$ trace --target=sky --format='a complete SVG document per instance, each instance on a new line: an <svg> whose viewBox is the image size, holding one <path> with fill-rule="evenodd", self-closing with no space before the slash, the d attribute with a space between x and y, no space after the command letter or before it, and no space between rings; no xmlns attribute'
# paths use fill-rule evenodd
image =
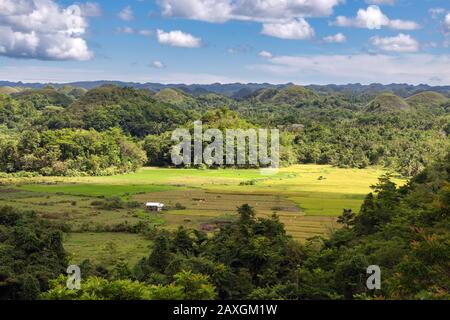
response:
<svg viewBox="0 0 450 320"><path fill-rule="evenodd" d="M450 0L176 0L0 0L0 80L32 82L63 82L105 80L145 82L200 84L243 82L295 83L299 84L396 83L450 85Z"/></svg>

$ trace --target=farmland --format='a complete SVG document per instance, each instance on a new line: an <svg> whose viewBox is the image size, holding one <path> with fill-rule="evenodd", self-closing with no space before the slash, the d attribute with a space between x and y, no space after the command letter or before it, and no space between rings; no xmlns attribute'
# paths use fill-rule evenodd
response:
<svg viewBox="0 0 450 320"><path fill-rule="evenodd" d="M108 252L106 248L108 244L125 259L133 263L148 250L150 242L139 235L123 232L121 228L142 223L174 231L180 225L212 232L219 224L234 220L237 206L247 203L254 207L258 216L269 216L276 213L293 237L301 241L317 235L326 236L338 227L335 219L345 208L357 211L369 189L385 171L376 168L360 169L340 169L329 166L311 165L297 165L282 169L274 175L264 175L257 169L238 170L230 169L207 170L156 168L144 168L135 173L103 177L52 177L5 179L0 190L0 204L34 210L46 219L71 225L71 232L65 237L65 247L72 255L72 259L77 262L87 258L96 261L107 261ZM164 202L168 209L162 213L147 213L142 205L148 201ZM98 204L114 197L120 198L124 205L107 209ZM133 206L125 205L132 202Z"/></svg>
<svg viewBox="0 0 450 320"><path fill-rule="evenodd" d="M250 87L240 85L227 95L207 90L185 91L188 87L157 89L124 87L111 84L82 88L77 86L8 89L0 98L0 299L231 299L283 300L336 299L444 299L449 297L448 269L449 247L449 89L436 88L395 86L304 87L293 85ZM188 160L174 168L173 154L178 148L172 134L183 128L183 149L193 146L194 166ZM82 290L70 292L64 280L68 264L78 265L82 273ZM378 265L383 271L382 290L367 291L366 281L368 265ZM278 155L281 168L275 175L258 169L267 165L265 158ZM219 129L227 142L226 155L207 147L221 145L219 136L210 137L211 129ZM228 144L229 128L257 134ZM270 147L264 152L264 131L279 129L279 149L271 132ZM145 202L162 202L165 206L162 212L149 211ZM202 137L203 164L198 157L200 132ZM257 148L258 161L254 162L248 151ZM206 160L205 153L215 157L215 164ZM239 159L246 161L235 166L228 161ZM202 130L195 130L197 121L202 121ZM405 187L396 188L407 181L398 177L411 179ZM249 146L241 149L239 141Z"/></svg>

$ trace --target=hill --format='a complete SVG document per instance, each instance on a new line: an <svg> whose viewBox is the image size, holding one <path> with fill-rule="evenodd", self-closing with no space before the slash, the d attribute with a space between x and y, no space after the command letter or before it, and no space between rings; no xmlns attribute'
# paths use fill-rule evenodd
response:
<svg viewBox="0 0 450 320"><path fill-rule="evenodd" d="M11 87L9 86L3 86L5 87L0 87L0 94L7 94L7 95L20 92L20 89Z"/></svg>
<svg viewBox="0 0 450 320"><path fill-rule="evenodd" d="M269 103L277 105L288 105L295 106L303 104L301 103L306 103L318 98L319 96L313 91L301 86L294 85L279 89L273 89L271 88L259 90L249 97L252 100L263 103Z"/></svg>
<svg viewBox="0 0 450 320"><path fill-rule="evenodd" d="M61 92L50 86L40 89L29 89L10 94L16 99L21 102L28 102L32 104L35 108L39 110L52 105L64 107L68 107L75 99L74 97L63 92Z"/></svg>
<svg viewBox="0 0 450 320"><path fill-rule="evenodd" d="M176 89L167 88L161 90L154 95L155 99L161 102L168 103L173 105L182 106L194 106L196 105L196 101L193 97L186 93L178 89Z"/></svg>
<svg viewBox="0 0 450 320"><path fill-rule="evenodd" d="M111 127L120 127L124 132L129 133L134 136L141 137L151 134L158 134L170 129L175 125L184 123L190 118L188 108L183 108L174 103L168 104L157 99L156 95L148 90L138 90L131 88L121 88L109 85L96 88L89 91L66 110L66 114L71 120L81 124L86 129L92 128L101 131ZM183 95L177 91L173 96L171 91L159 96L159 98L176 99Z"/></svg>
<svg viewBox="0 0 450 320"><path fill-rule="evenodd" d="M430 91L426 91L414 95L406 99L406 102L413 107L418 108L416 109L430 110L432 111L437 109L440 110L445 103L449 101L449 99L443 95L439 93Z"/></svg>
<svg viewBox="0 0 450 320"><path fill-rule="evenodd" d="M392 93L382 93L373 100L368 104L365 110L368 112L397 112L410 110L410 105L402 98L397 96Z"/></svg>
<svg viewBox="0 0 450 320"><path fill-rule="evenodd" d="M172 88L181 90L193 96L198 96L210 92L240 99L262 89L280 89L294 85L292 83L282 84L258 83L230 83L224 84L220 83L206 84L175 84L145 83L101 80L99 81L86 81L67 83L26 83L20 82L0 81L0 86L7 86L15 88L28 88L41 89L49 85L58 88L65 86L77 87L87 89L91 89L105 85L114 85L120 87L131 87L137 89L146 89L157 92L167 88ZM424 84L419 85L399 84L391 84L385 85L377 83L366 85L356 83L352 84L336 85L337 84L320 85L304 85L305 88L312 90L322 95L329 95L335 93L339 93L357 95L378 94L389 91L400 97L405 98L424 91L431 91L440 93L450 98L450 86L432 86Z"/></svg>
<svg viewBox="0 0 450 320"><path fill-rule="evenodd" d="M447 96L450 96L450 86L432 86L424 84L417 85L401 84L389 84L385 85L377 83L366 85L355 83L356 84L334 85L336 84L322 85L310 85L306 87L322 94L342 93L347 94L356 95L379 94L385 92L391 92L398 96L405 98L424 91L431 91L440 93Z"/></svg>

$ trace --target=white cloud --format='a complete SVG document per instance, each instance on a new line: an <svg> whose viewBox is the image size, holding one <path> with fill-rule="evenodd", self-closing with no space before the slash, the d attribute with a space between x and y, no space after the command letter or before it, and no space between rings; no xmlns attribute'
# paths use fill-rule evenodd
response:
<svg viewBox="0 0 450 320"><path fill-rule="evenodd" d="M271 52L263 50L264 51L261 51L257 54L261 57L264 58L272 58L273 56L273 54Z"/></svg>
<svg viewBox="0 0 450 320"><path fill-rule="evenodd" d="M271 81L285 82L290 81L298 83L316 83L320 84L333 83L341 84L346 83L409 83L414 84L427 83L432 79L441 79L440 84L447 86L450 82L450 55L410 54L397 55L375 54L357 54L355 55L315 55L292 56L278 56L271 59L265 64L254 65L249 67L253 74L261 71L260 77L271 78Z"/></svg>
<svg viewBox="0 0 450 320"><path fill-rule="evenodd" d="M389 27L393 29L400 30L415 30L420 28L420 25L413 21L404 20L394 19L395 20L390 20L390 22Z"/></svg>
<svg viewBox="0 0 450 320"><path fill-rule="evenodd" d="M284 39L299 40L304 40L313 38L315 33L314 30L304 18L300 18L298 19L294 19L286 22L272 23L264 23L263 25L262 34L275 37Z"/></svg>
<svg viewBox="0 0 450 320"><path fill-rule="evenodd" d="M388 27L393 29L404 30L414 30L420 28L420 27L416 22L412 21L396 19L392 20L385 15L377 5L372 5L365 9L359 9L355 18L349 18L342 16L338 16L332 24L337 26L346 27L352 27L372 29L380 29L383 27Z"/></svg>
<svg viewBox="0 0 450 320"><path fill-rule="evenodd" d="M449 35L450 35L450 13L447 13L447 14L444 20L443 26L444 34Z"/></svg>
<svg viewBox="0 0 450 320"><path fill-rule="evenodd" d="M14 0L4 0L0 1L0 12L2 16L21 15L31 14L36 7L36 6L32 1L24 0L12 1Z"/></svg>
<svg viewBox="0 0 450 320"><path fill-rule="evenodd" d="M224 22L228 20L231 14L231 6L230 1L226 0L159 0L158 3L161 8L163 16L177 17L210 22Z"/></svg>
<svg viewBox="0 0 450 320"><path fill-rule="evenodd" d="M440 18L438 17L444 14L445 14L446 10L443 8L430 8L429 11L428 11L432 18L435 19Z"/></svg>
<svg viewBox="0 0 450 320"><path fill-rule="evenodd" d="M121 10L118 14L118 17L122 20L126 21L130 21L134 19L134 14L132 9L131 6L127 6Z"/></svg>
<svg viewBox="0 0 450 320"><path fill-rule="evenodd" d="M86 17L98 17L102 15L102 11L100 6L98 3L92 2L88 2L84 3L79 3L78 6L80 7L82 15Z"/></svg>
<svg viewBox="0 0 450 320"><path fill-rule="evenodd" d="M166 68L166 65L162 62L158 60L155 60L151 62L150 67L157 69L162 69Z"/></svg>
<svg viewBox="0 0 450 320"><path fill-rule="evenodd" d="M237 19L260 21L264 22L270 20L280 20L304 17L319 17L328 16L333 13L333 8L343 1L339 0L258 0L239 0L232 2L232 18Z"/></svg>
<svg viewBox="0 0 450 320"><path fill-rule="evenodd" d="M347 39L345 35L341 33L337 33L337 34L324 37L323 40L324 41L328 43L341 43L346 42Z"/></svg>
<svg viewBox="0 0 450 320"><path fill-rule="evenodd" d="M0 0L0 55L12 57L29 58L48 60L88 60L93 57L93 53L89 50L86 41L81 37L85 34L88 24L79 5L73 5L66 8L59 6L54 0Z"/></svg>
<svg viewBox="0 0 450 320"><path fill-rule="evenodd" d="M419 45L418 41L409 35L406 35L401 33L394 37L383 37L375 36L370 39L371 44L383 51L400 52L417 52L419 49Z"/></svg>
<svg viewBox="0 0 450 320"><path fill-rule="evenodd" d="M116 32L120 34L135 34L147 37L151 36L153 34L151 30L145 29L139 29L141 30L134 29L131 27L125 26L127 27L120 27L116 28Z"/></svg>
<svg viewBox="0 0 450 320"><path fill-rule="evenodd" d="M193 35L177 30L166 32L162 30L158 29L157 32L157 38L159 43L176 47L196 48L201 46L202 42L200 38L194 37Z"/></svg>
<svg viewBox="0 0 450 320"><path fill-rule="evenodd" d="M379 5L394 5L396 1L397 0L366 0L366 3L370 4Z"/></svg>
<svg viewBox="0 0 450 320"><path fill-rule="evenodd" d="M263 22L271 22L295 18L327 16L331 15L335 6L339 5L344 0L158 0L158 3L164 16L177 17L212 22L225 22L229 20L249 20Z"/></svg>

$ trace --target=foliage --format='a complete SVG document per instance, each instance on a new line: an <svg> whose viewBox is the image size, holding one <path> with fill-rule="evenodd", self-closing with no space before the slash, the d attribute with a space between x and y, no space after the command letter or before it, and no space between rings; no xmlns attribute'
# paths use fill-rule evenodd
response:
<svg viewBox="0 0 450 320"><path fill-rule="evenodd" d="M144 89L122 88L111 85L104 85L87 91L72 87L33 89L0 96L0 124L7 130L0 130L0 149L4 157L14 158L14 143L22 133L57 131L66 128L88 130L94 136L93 129L101 134L112 135L112 128L120 128L123 133L140 141L138 148L143 148L147 156L149 165L164 166L170 165L171 131L179 127L191 128L194 120L202 120L205 128L231 129L236 128L281 128L281 144L280 157L282 165L297 163L329 164L347 168L364 168L371 165L377 165L392 169L406 176L416 175L450 147L448 136L450 126L448 98L436 92L419 92L405 99L389 92L379 92L379 88L373 86L373 92L353 90L341 94L334 90L324 92L322 87L285 86L261 89L249 94L239 94L238 100L223 96L209 93L193 96L179 89L164 89L156 93ZM11 164L12 159L0 159L0 171L17 172L16 164ZM108 174L108 166L102 164L100 169L90 168L78 170L90 174ZM65 168L50 168L46 166L43 174L55 174ZM134 153L132 162L141 162L142 156ZM410 92L400 86L395 92L401 91L405 96ZM111 171L124 172L123 167ZM32 167L32 171L44 169Z"/></svg>
<svg viewBox="0 0 450 320"><path fill-rule="evenodd" d="M450 254L449 201L450 153L446 158L413 178L406 186L397 189L387 176L381 177L379 183L373 187L375 193L368 195L357 216L345 211L340 221L346 226L338 231L317 250L312 251L301 265L300 288L304 292L303 297L310 298L317 297L309 294L309 275L319 270L323 274L328 274L326 296L338 295L350 299L360 296L373 297L383 297L389 299L450 299L450 277L449 268ZM382 271L382 288L372 293L365 288L365 268L370 265L379 265Z"/></svg>
<svg viewBox="0 0 450 320"><path fill-rule="evenodd" d="M85 174L94 175L107 175L137 170L146 160L145 155L138 146L118 129L110 129L101 133L94 130L88 130L62 129L58 130L48 130L41 132L25 131L16 138L8 137L0 138L0 171L11 172L25 171L38 172L43 175L64 176L73 176Z"/></svg>
<svg viewBox="0 0 450 320"><path fill-rule="evenodd" d="M40 292L48 289L48 281L56 277L66 269L67 265L67 258L62 243L62 232L51 226L48 222L38 219L34 212L21 212L10 207L2 207L0 210L0 299L33 299L37 298Z"/></svg>
<svg viewBox="0 0 450 320"><path fill-rule="evenodd" d="M61 276L51 282L49 290L41 295L40 298L46 300L207 300L215 298L214 287L208 282L207 277L189 272L182 272L174 276L175 281L165 286L159 285L150 285L129 279L111 280L93 276L81 281L81 288L78 290L71 290L66 287L66 277Z"/></svg>

